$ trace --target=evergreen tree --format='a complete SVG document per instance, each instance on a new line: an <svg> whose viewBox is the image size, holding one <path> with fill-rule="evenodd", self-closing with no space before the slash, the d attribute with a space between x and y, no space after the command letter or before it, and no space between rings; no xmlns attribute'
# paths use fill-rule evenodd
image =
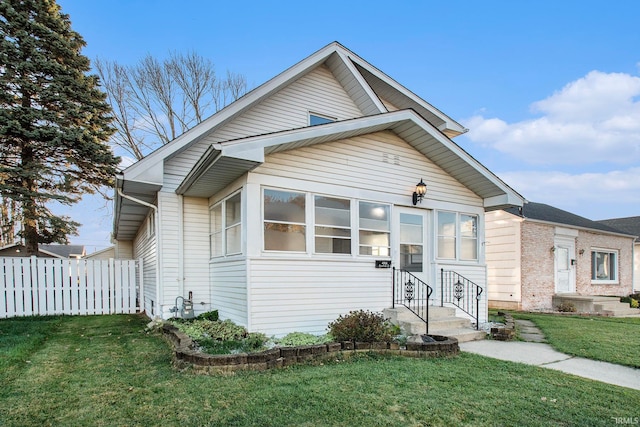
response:
<svg viewBox="0 0 640 427"><path fill-rule="evenodd" d="M111 185L119 160L106 142L112 133L110 111L104 95L99 89L97 76L87 74L91 63L80 52L85 43L80 34L72 30L69 16L62 13L55 0L0 0L0 194L3 198L15 201L20 213L20 237L24 240L27 253L37 255L38 243L67 243L67 236L77 232L78 223L54 215L47 205L54 201L69 205L75 203L86 193L94 193L100 186Z"/></svg>

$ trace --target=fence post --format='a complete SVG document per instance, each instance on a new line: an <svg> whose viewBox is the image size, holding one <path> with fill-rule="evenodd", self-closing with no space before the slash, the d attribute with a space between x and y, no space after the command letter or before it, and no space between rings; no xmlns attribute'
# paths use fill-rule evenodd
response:
<svg viewBox="0 0 640 427"><path fill-rule="evenodd" d="M136 280L136 289L138 293L137 301L139 301L139 305L138 310L140 313L144 312L146 308L145 303L144 286L143 288L144 280L143 263L142 258L138 258L137 262L137 270L138 274Z"/></svg>

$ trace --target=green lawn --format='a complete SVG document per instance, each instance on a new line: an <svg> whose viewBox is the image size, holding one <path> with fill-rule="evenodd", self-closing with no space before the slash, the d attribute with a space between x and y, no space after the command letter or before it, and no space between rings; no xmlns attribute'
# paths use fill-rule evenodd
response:
<svg viewBox="0 0 640 427"><path fill-rule="evenodd" d="M0 320L0 426L325 426L522 425L613 425L613 417L638 416L639 391L617 387L574 377L550 370L465 354L454 358L429 360L361 355L346 362L332 362L317 366L300 366L264 372L248 372L227 376L196 376L188 371L180 372L172 368L170 347L159 335L142 332L146 319L136 316L96 316L24 320Z"/></svg>
<svg viewBox="0 0 640 427"><path fill-rule="evenodd" d="M585 317L522 313L512 313L514 318L531 320L542 330L548 343L557 350L566 354L640 368L640 318Z"/></svg>

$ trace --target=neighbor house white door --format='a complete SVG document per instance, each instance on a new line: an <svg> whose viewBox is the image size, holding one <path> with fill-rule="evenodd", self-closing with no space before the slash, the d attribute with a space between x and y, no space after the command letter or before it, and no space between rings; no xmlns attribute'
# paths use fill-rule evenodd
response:
<svg viewBox="0 0 640 427"><path fill-rule="evenodd" d="M575 286L575 241L572 239L556 239L555 246L555 281L556 293L575 293Z"/></svg>

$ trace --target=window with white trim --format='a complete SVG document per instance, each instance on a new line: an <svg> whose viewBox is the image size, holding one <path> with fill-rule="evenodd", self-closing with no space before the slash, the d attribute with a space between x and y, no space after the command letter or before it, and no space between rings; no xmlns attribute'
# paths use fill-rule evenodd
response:
<svg viewBox="0 0 640 427"><path fill-rule="evenodd" d="M264 229L264 249L271 251L283 251L306 252L306 216L305 212L306 200L305 193L270 189L263 189Z"/></svg>
<svg viewBox="0 0 640 427"><path fill-rule="evenodd" d="M617 283L618 279L618 252L609 250L599 249L593 249L591 253L591 264L592 276L591 274L592 283Z"/></svg>
<svg viewBox="0 0 640 427"><path fill-rule="evenodd" d="M386 204L359 201L359 255L385 256L390 256L390 206Z"/></svg>
<svg viewBox="0 0 640 427"><path fill-rule="evenodd" d="M156 215L156 211L152 208L147 218L147 237L149 238L154 236L155 235L156 221L155 222Z"/></svg>
<svg viewBox="0 0 640 427"><path fill-rule="evenodd" d="M342 254L351 254L351 215L350 200L316 195L314 199L315 229L315 253Z"/></svg>
<svg viewBox="0 0 640 427"><path fill-rule="evenodd" d="M478 261L478 216L474 215L443 211L438 211L437 216L437 250L438 258L466 261Z"/></svg>
<svg viewBox="0 0 640 427"><path fill-rule="evenodd" d="M236 255L242 253L241 244L241 220L242 216L241 205L241 193L238 192L214 205L210 210L210 254L212 258L230 255Z"/></svg>

